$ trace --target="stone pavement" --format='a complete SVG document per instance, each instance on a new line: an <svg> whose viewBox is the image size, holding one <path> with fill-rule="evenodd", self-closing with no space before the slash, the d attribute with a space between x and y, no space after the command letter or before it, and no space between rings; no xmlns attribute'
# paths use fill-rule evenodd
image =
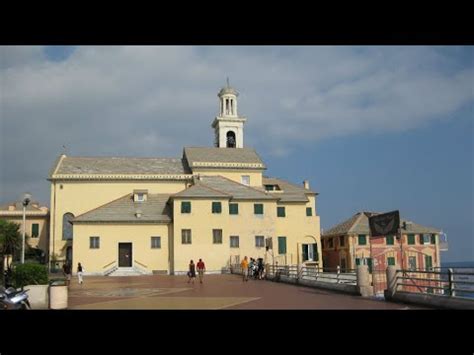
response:
<svg viewBox="0 0 474 355"><path fill-rule="evenodd" d="M194 284L187 284L187 276L171 276L163 275L116 277L84 276L84 285L78 285L77 278L73 278L69 290L69 309L224 309L399 309L416 309L421 308L406 305L386 302L381 300L369 299L329 291L262 280L250 280L244 283L239 275L224 275L205 275L203 285L197 279Z"/></svg>

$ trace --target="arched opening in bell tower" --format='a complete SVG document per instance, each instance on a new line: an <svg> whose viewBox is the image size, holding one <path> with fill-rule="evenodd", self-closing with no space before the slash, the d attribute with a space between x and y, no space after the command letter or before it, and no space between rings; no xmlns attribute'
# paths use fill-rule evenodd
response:
<svg viewBox="0 0 474 355"><path fill-rule="evenodd" d="M236 146L236 137L234 132L232 131L228 131L226 135L227 141L226 139L227 144L227 148L235 148Z"/></svg>

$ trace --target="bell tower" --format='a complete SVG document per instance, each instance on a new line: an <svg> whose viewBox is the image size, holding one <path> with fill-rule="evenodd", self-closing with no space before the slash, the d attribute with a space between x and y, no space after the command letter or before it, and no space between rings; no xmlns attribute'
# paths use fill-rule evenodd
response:
<svg viewBox="0 0 474 355"><path fill-rule="evenodd" d="M245 117L238 116L237 107L237 98L239 94L236 90L229 85L229 80L227 77L227 85L219 91L218 95L219 99L219 114L215 118L212 124L212 127L215 131L215 146L221 148L243 148L243 125L246 121Z"/></svg>

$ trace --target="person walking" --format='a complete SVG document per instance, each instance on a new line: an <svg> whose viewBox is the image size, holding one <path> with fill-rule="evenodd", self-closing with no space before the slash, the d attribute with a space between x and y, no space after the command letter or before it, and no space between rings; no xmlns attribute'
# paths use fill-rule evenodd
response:
<svg viewBox="0 0 474 355"><path fill-rule="evenodd" d="M249 264L248 261L247 256L245 256L241 263L241 267L243 276L243 281L248 281L248 268Z"/></svg>
<svg viewBox="0 0 474 355"><path fill-rule="evenodd" d="M71 276L71 272L72 268L69 262L65 262L63 265L63 271L65 278L66 276L67 282L68 287L70 284Z"/></svg>
<svg viewBox="0 0 474 355"><path fill-rule="evenodd" d="M188 281L189 284L192 280L193 285L196 277L195 265L193 261L194 260L190 260L188 275L189 278Z"/></svg>
<svg viewBox="0 0 474 355"><path fill-rule="evenodd" d="M78 263L77 272L79 284L83 285L83 268L80 262Z"/></svg>
<svg viewBox="0 0 474 355"><path fill-rule="evenodd" d="M203 283L203 275L205 271L205 265L201 258L200 260L199 258L199 262L197 264L197 268L200 281L200 283Z"/></svg>

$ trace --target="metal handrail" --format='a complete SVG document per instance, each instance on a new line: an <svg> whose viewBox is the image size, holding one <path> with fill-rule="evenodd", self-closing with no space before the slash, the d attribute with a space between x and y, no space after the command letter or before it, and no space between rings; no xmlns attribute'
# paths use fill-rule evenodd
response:
<svg viewBox="0 0 474 355"><path fill-rule="evenodd" d="M116 260L113 261L103 266L103 270L104 269L109 266L117 262L116 261Z"/></svg>
<svg viewBox="0 0 474 355"><path fill-rule="evenodd" d="M140 261L134 260L134 263L136 263L146 268L148 268L148 266L144 264L139 262Z"/></svg>

